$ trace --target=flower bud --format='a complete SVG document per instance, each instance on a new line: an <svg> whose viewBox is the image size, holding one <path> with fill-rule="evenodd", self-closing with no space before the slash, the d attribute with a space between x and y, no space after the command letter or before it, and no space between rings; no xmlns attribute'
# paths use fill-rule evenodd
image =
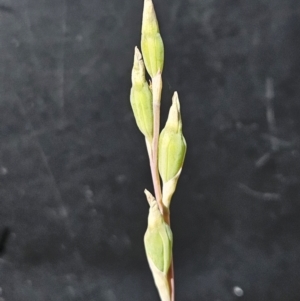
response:
<svg viewBox="0 0 300 301"><path fill-rule="evenodd" d="M172 253L173 237L172 232L169 225L165 222L163 217L159 210L157 203L154 197L145 189L145 193L150 206L149 210L148 221L148 226L144 238L144 242L146 253L147 259L157 288L162 301L171 301L171 297L169 284L167 275L171 265L172 259Z"/></svg>
<svg viewBox="0 0 300 301"><path fill-rule="evenodd" d="M136 46L135 50L134 61L132 72L132 86L130 94L130 101L137 125L140 130L149 141L153 140L152 139L153 133L153 116L152 97L152 93L147 82L145 78L145 67L142 58L141 54Z"/></svg>
<svg viewBox="0 0 300 301"><path fill-rule="evenodd" d="M180 172L183 165L184 160L186 151L186 142L184 137L182 133L182 124L180 112L180 106L177 92L175 92L172 101L172 105L170 109L168 118L165 127L162 131L160 135L159 141L158 158L158 165L160 174L164 184L173 178Z"/></svg>
<svg viewBox="0 0 300 301"><path fill-rule="evenodd" d="M153 77L159 72L162 72L163 68L164 60L164 47L162 39L159 30L158 22L156 16L152 0L145 0L144 5L142 23L141 46L146 68L150 76Z"/></svg>

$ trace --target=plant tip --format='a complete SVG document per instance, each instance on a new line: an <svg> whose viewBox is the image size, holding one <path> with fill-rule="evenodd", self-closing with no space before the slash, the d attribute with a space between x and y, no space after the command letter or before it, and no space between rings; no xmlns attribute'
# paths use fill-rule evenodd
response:
<svg viewBox="0 0 300 301"><path fill-rule="evenodd" d="M140 60L142 60L142 55L137 46L135 46L135 50L134 53L135 59L139 61Z"/></svg>

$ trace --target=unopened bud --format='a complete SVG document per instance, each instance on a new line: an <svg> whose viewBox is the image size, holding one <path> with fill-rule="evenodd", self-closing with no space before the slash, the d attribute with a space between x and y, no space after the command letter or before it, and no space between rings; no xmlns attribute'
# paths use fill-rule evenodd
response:
<svg viewBox="0 0 300 301"><path fill-rule="evenodd" d="M163 217L160 212L156 201L152 195L147 191L145 191L150 206L149 210L148 221L148 227L145 234L144 239L144 243L148 262L157 288L162 301L171 301L171 297L169 284L167 275L172 261L172 253L173 237L172 232L169 225L165 222Z"/></svg>
<svg viewBox="0 0 300 301"><path fill-rule="evenodd" d="M184 137L182 133L182 124L180 112L180 106L177 92L175 92L172 101L172 105L170 109L168 118L165 127L162 131L160 135L159 142L158 157L158 161L159 171L164 184L176 176L181 169L183 165L184 160L186 151L186 142Z"/></svg>
<svg viewBox="0 0 300 301"><path fill-rule="evenodd" d="M150 76L153 77L159 72L162 72L163 68L164 60L164 47L162 39L159 31L159 27L154 8L152 0L145 0L144 4L142 24L141 47L145 63L146 68Z"/></svg>
<svg viewBox="0 0 300 301"><path fill-rule="evenodd" d="M134 61L132 72L132 86L130 94L130 100L132 108L137 125L140 130L149 141L153 140L152 139L153 133L153 116L152 97L152 93L147 82L145 78L145 67L142 58L141 54L136 46L135 50Z"/></svg>

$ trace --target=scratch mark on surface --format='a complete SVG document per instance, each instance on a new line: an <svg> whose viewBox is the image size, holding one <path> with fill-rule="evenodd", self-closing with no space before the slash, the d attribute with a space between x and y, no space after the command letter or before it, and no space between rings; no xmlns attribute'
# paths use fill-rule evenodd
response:
<svg viewBox="0 0 300 301"><path fill-rule="evenodd" d="M24 19L28 30L28 34L30 49L31 60L35 68L38 69L38 60L33 50L33 47L34 35L32 31L32 28L30 20L29 13L28 1L26 0L26 4L24 6Z"/></svg>
<svg viewBox="0 0 300 301"><path fill-rule="evenodd" d="M50 176L51 176L54 185L54 189L57 199L61 202L59 203L64 203L59 189L52 171L49 165L48 160L42 147L40 144L38 137L35 134L35 130L30 118L21 100L20 101L20 106L24 114L29 122L29 126L32 133L35 137L35 140L37 144L37 146L41 154L42 158ZM39 66L37 57L35 54L33 46L34 44L34 35L31 27L31 23L29 15L29 11L28 2L27 0L26 3L24 7L24 14L27 27L30 45L30 50L31 60L33 64L36 71L37 73L39 70L38 66Z"/></svg>
<svg viewBox="0 0 300 301"><path fill-rule="evenodd" d="M279 193L269 192L265 192L257 191L253 189L242 183L238 183L238 187L244 192L249 195L257 199L264 201L280 201L281 199L281 197Z"/></svg>
<svg viewBox="0 0 300 301"><path fill-rule="evenodd" d="M17 95L19 100L20 108L24 117L28 120L29 129L31 133L30 136L34 136L34 140L41 155L42 160L51 179L52 184L55 198L59 205L58 211L62 208L66 208L61 192L54 175L52 171L47 157L40 143L38 136L39 130L35 130L29 114L28 114L20 97ZM30 60L33 65L35 73L37 73L33 79L36 80L40 71L39 62L34 50L34 44L35 40L30 18L29 11L29 7L28 0L25 1L23 10L24 16L25 24L27 28L27 37L29 41L30 47ZM62 24L63 36L61 41L62 45L62 50L60 70L60 89L62 104L62 108L64 105L64 101L65 93L64 89L65 83L65 48L66 20L66 13L67 7L66 0L63 0L63 17ZM64 217L64 222L67 230L72 240L74 238L75 234L72 228L69 216L67 213ZM82 261L80 256L74 256L78 266L82 265ZM80 253L75 245L75 253ZM37 89L39 88L36 84L33 88Z"/></svg>
<svg viewBox="0 0 300 301"><path fill-rule="evenodd" d="M65 99L65 46L67 27L66 21L67 17L67 5L65 0L63 0L62 3L63 7L62 12L62 30L61 47L61 51L60 64L58 69L59 73L60 97L61 101L60 103L62 111L64 111Z"/></svg>
<svg viewBox="0 0 300 301"><path fill-rule="evenodd" d="M21 111L23 116L25 116L28 121L29 129L31 132L30 137L34 137L32 138L35 143L38 150L41 156L42 161L44 165L45 166L52 183L54 196L55 198L59 203L60 209L65 207L62 195L51 168L47 157L43 149L37 136L39 132L35 130L31 121L19 96L17 96L19 101ZM72 239L75 236L68 218L68 215L65 216L65 221L67 229Z"/></svg>

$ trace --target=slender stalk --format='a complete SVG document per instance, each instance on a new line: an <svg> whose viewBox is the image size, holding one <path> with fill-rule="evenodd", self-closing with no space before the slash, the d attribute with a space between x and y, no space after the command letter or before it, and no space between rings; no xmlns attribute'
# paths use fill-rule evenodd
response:
<svg viewBox="0 0 300 301"><path fill-rule="evenodd" d="M171 293L171 301L175 301L175 290L174 273L173 255L172 253L172 258L170 268L168 274L168 280ZM164 219L166 223L170 226L170 212L168 208L164 207L165 208L164 215Z"/></svg>
<svg viewBox="0 0 300 301"><path fill-rule="evenodd" d="M162 82L161 71L152 78L153 105L153 111L154 121L153 125L154 129L153 128L152 152L152 158L150 158L150 165L155 194L155 197L161 212L164 217L166 223L170 226L170 213L168 209L166 210L162 202L162 195L161 186L158 169L158 145L160 126L160 108L161 100ZM174 274L174 270L173 257L168 275L168 279L169 285L171 292L171 301L175 301L175 291Z"/></svg>
<svg viewBox="0 0 300 301"><path fill-rule="evenodd" d="M153 104L153 129L152 152L152 157L150 160L150 165L155 194L155 197L162 215L164 215L164 209L162 201L162 196L161 187L158 169L158 145L160 126L160 105L161 101L162 81L161 73L159 71L152 79Z"/></svg>

